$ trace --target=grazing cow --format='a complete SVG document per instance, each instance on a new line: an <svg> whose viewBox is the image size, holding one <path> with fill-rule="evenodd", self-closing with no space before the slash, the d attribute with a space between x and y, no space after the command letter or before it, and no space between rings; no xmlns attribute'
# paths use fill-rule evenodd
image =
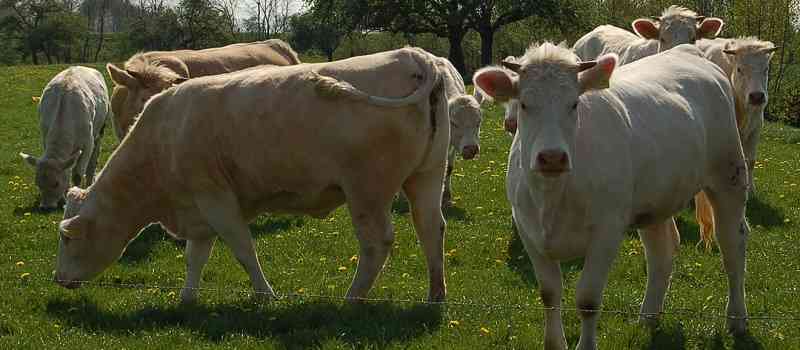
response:
<svg viewBox="0 0 800 350"><path fill-rule="evenodd" d="M347 202L360 246L358 268L346 298L357 300L366 296L386 260L394 239L390 210L393 196L402 188L410 202L414 225L427 260L430 281L429 300L438 301L445 299L443 248L445 222L440 208L449 137L447 106L435 57L420 49L407 48L328 63L262 68L194 79L156 95L147 104L139 119L88 190L71 189L64 218L60 225L60 241L56 267L56 281L66 287L77 287L81 281L93 278L117 260L137 233L150 222L159 222L171 234L186 241L187 275L182 301L195 300L202 269L219 234L246 270L257 294L275 296L261 269L247 223L263 212L306 214L321 218Z"/></svg>
<svg viewBox="0 0 800 350"><path fill-rule="evenodd" d="M603 55L597 61L582 62L567 48L546 43L532 46L516 64L506 63L518 76L498 67L483 68L476 73L474 81L488 95L498 99L518 99L520 103L519 128L511 147L507 178L507 192L518 231L535 269L545 310L545 349L566 349L560 313L562 294L560 261L584 257L583 270L577 285L576 302L583 323L578 349L596 349L595 335L605 284L627 227L638 228L647 260L648 283L641 312L641 321L654 322L662 311L672 269L672 259L680 243L673 216L701 189L707 192L713 205L729 287L727 312L729 328L739 334L746 329L744 281L746 240L749 230L744 218L744 207L747 195L747 170L736 127L731 87L724 73L714 64L704 59L696 46L684 45L618 68L616 54Z"/></svg>
<svg viewBox="0 0 800 350"><path fill-rule="evenodd" d="M65 194L70 185L81 186L92 184L98 155L107 116L110 112L109 100L104 79L101 73L94 69L80 66L75 66L66 69L55 76L44 88L38 108L44 152L40 159L24 153L19 154L25 161L36 169L35 182L40 192L40 208L46 210L55 209L63 202Z"/></svg>
<svg viewBox="0 0 800 350"><path fill-rule="evenodd" d="M448 162L443 191L442 205L447 206L451 204L451 176L457 151L461 153L463 159L468 160L473 159L479 152L479 138L481 119L481 112L480 105L473 95L468 95L463 79L458 71L447 59L438 57L437 64L443 78L443 85L448 102L450 125L450 147L448 151Z"/></svg>
<svg viewBox="0 0 800 350"><path fill-rule="evenodd" d="M768 99L769 63L777 47L771 42L758 40L755 36L746 38L730 39L700 40L696 45L702 50L707 58L721 67L728 77L733 87L736 106L736 118L741 141L748 166L749 183L751 193L754 188L753 176L757 145L760 137L760 132L764 118L764 112ZM696 203L696 215L700 230L700 237L708 250L713 242L714 226L710 205L706 196L701 192L695 197Z"/></svg>
<svg viewBox="0 0 800 350"><path fill-rule="evenodd" d="M107 70L116 85L112 95L112 104L115 121L115 133L120 142L137 115L142 111L145 102L154 95L189 78L227 73L254 66L268 64L282 66L300 64L299 58L293 49L284 41L276 39L257 42L234 44L223 47L197 50L157 51L136 54L125 63L123 69L108 63Z"/></svg>
<svg viewBox="0 0 800 350"><path fill-rule="evenodd" d="M723 27L723 21L718 18L707 18L703 16L698 16L695 12L682 7L673 5L664 10L661 17L651 19L641 18L634 21L632 25L636 35L626 30L610 25L602 25L577 40L573 48L580 59L585 60L594 59L604 54L615 53L619 56L619 64L623 65L669 49L678 45L688 43L693 44L698 39L703 38L712 39L716 37Z"/></svg>

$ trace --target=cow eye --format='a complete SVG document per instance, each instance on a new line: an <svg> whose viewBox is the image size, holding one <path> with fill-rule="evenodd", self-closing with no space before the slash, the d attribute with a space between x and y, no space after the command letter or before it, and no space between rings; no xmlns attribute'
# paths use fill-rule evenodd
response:
<svg viewBox="0 0 800 350"><path fill-rule="evenodd" d="M740 73L742 73L742 69L741 68L737 68L737 72Z"/></svg>
<svg viewBox="0 0 800 350"><path fill-rule="evenodd" d="M575 102L572 106L571 108L572 110L576 110L577 106L578 106L578 102Z"/></svg>
<svg viewBox="0 0 800 350"><path fill-rule="evenodd" d="M520 105L521 109L526 110L527 108L526 104L524 103L520 103Z"/></svg>

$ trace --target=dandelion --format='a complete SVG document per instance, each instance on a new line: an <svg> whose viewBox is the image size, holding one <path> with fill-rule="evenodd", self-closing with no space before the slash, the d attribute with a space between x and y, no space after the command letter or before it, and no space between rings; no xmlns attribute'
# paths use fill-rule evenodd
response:
<svg viewBox="0 0 800 350"><path fill-rule="evenodd" d="M410 276L410 274L408 273L403 273L402 276L404 278L409 278Z"/></svg>
<svg viewBox="0 0 800 350"><path fill-rule="evenodd" d="M487 336L491 333L490 330L484 327L481 327L480 329L480 333L485 336Z"/></svg>
<svg viewBox="0 0 800 350"><path fill-rule="evenodd" d="M448 327L452 328L456 327L460 325L460 322L457 320L452 320L448 322Z"/></svg>
<svg viewBox="0 0 800 350"><path fill-rule="evenodd" d="M176 295L175 291L171 291L166 295L170 298L174 298Z"/></svg>
<svg viewBox="0 0 800 350"><path fill-rule="evenodd" d="M297 291L298 294L302 294L305 293L306 289L305 291L305 288L299 288Z"/></svg>
<svg viewBox="0 0 800 350"><path fill-rule="evenodd" d="M358 257L357 255L353 255L349 260L350 262L354 262L358 261Z"/></svg>
<svg viewBox="0 0 800 350"><path fill-rule="evenodd" d="M26 212L22 215L27 216L31 216L31 212Z"/></svg>
<svg viewBox="0 0 800 350"><path fill-rule="evenodd" d="M338 269L338 271L343 272L347 270L347 267L343 266L340 266Z"/></svg>
<svg viewBox="0 0 800 350"><path fill-rule="evenodd" d="M21 274L20 274L19 278L22 279L24 279L31 275L30 273L26 272Z"/></svg>
<svg viewBox="0 0 800 350"><path fill-rule="evenodd" d="M20 267L24 266L25 263L23 261L19 261L15 263L15 266Z"/></svg>

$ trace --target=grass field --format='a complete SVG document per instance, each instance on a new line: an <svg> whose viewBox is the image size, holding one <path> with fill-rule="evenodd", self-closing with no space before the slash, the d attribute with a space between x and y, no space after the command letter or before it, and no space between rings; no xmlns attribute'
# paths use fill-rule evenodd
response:
<svg viewBox="0 0 800 350"><path fill-rule="evenodd" d="M509 206L504 196L505 161L510 140L502 130L501 109L489 106L482 134L481 154L475 161L457 161L454 180L455 207L447 210L446 260L449 301L462 304L432 307L417 302L426 296L427 282L424 259L409 220L408 208L399 202L393 210L397 241L384 271L369 296L376 298L411 300L416 302L377 302L353 307L341 302L355 270L357 245L345 207L323 220L289 216L263 216L251 224L266 276L280 294L294 293L300 296L266 304L251 300L247 275L220 241L204 273L200 305L180 307L177 296L185 274L182 245L150 227L134 241L122 259L93 283L77 290L66 290L49 281L54 268L60 212L42 213L35 210L38 195L33 180L33 170L20 160L18 151L41 155L41 146L36 108L30 97L39 95L46 82L65 66L0 67L0 193L6 195L0 207L0 349L36 349L65 348L110 349L282 348L446 349L542 348L543 316L534 276L520 243L511 231ZM756 174L758 191L747 207L752 230L748 253L747 298L750 315L767 319L751 319L749 336L735 339L725 334L723 316L727 288L718 250L707 252L697 248L697 228L691 212L682 213L679 226L683 235L662 326L652 333L635 323L646 280L642 244L633 232L621 247L605 295L604 309L621 311L602 314L598 339L603 349L800 349L800 245L796 244L800 218L800 130L769 123L764 130ZM581 269L580 262L564 263L565 307L574 307L574 286ZM579 319L575 312L564 311L567 340L574 347L579 335ZM103 162L116 142L109 131L104 138Z"/></svg>

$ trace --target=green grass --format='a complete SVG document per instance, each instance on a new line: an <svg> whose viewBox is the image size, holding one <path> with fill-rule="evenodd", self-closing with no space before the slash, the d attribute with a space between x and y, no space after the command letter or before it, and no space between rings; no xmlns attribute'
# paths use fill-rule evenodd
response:
<svg viewBox="0 0 800 350"><path fill-rule="evenodd" d="M0 67L0 192L6 195L0 206L0 341L0 349L88 348L159 348L181 349L212 348L431 349L541 348L543 320L535 279L520 243L511 232L509 207L504 194L505 161L510 140L503 132L499 107L489 107L482 134L482 151L478 160L457 162L454 181L455 208L448 210L447 256L448 300L454 302L506 305L493 307L464 305L430 307L414 303L371 303L365 306L348 306L337 300L307 297L264 304L251 300L247 275L220 241L204 273L200 305L193 307L179 307L177 290L152 286L181 286L185 275L182 245L152 227L137 238L123 258L92 284L77 290L65 290L50 282L57 245L56 225L62 214L36 212L37 195L32 170L17 157L19 151L41 154L38 118L31 96L38 96L46 82L65 66ZM636 315L604 313L599 324L599 342L603 349L781 349L800 348L800 320L751 320L749 337L734 339L724 332L724 320L706 316L724 314L726 283L718 252L697 250L697 227L690 212L681 214L682 243L665 309L670 313L653 333L636 324ZM748 254L748 307L752 315L799 318L800 245L796 244L800 218L800 130L770 123L765 127L757 173L758 195L749 202L749 218L753 227ZM263 216L251 225L265 273L278 292L343 297L354 273L357 245L346 209L342 208L325 220L287 216ZM396 244L384 271L371 292L370 297L421 300L428 291L425 264L404 204L395 207ZM635 312L642 299L646 276L642 245L633 233L623 244L605 292L605 308ZM574 307L574 287L581 265L565 264L565 307ZM573 347L579 335L579 319L574 312L564 312L567 340ZM110 131L104 138L103 161L116 143ZM145 284L144 288L125 288L125 284ZM686 308L703 313L683 313Z"/></svg>

